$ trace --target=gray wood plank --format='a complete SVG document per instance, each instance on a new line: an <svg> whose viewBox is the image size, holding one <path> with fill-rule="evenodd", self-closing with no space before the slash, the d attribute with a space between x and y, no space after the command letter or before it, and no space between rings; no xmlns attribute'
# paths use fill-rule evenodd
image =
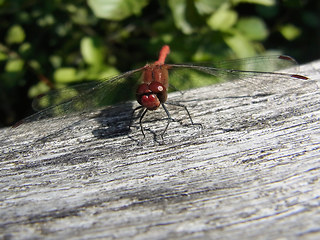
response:
<svg viewBox="0 0 320 240"><path fill-rule="evenodd" d="M178 101L188 107L194 121L202 124L202 128L196 125L192 126L183 108L168 106L172 116L177 122L171 123L162 141L159 135L167 123L162 110L148 115L144 124L147 138L143 138L136 121L129 133L130 111L137 103L125 103L103 110L66 117L46 120L23 125L16 129L1 129L0 146L1 157L0 186L0 231L3 239L175 239L287 239L320 239L320 233L320 134L319 120L320 114L320 95L318 90L312 87L320 80L320 61L301 66L301 72L314 80L296 88L275 94L248 94L246 87L239 87L235 82L186 91L182 96L178 93L169 94L169 100ZM290 84L284 82L283 86L290 88Z"/></svg>

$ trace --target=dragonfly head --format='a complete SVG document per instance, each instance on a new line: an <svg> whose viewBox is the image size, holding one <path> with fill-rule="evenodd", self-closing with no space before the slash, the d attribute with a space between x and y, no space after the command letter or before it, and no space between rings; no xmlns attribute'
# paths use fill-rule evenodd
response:
<svg viewBox="0 0 320 240"><path fill-rule="evenodd" d="M136 92L136 96L137 100L141 105L149 110L156 110L160 105L160 104L165 102L167 98L167 91L165 87L161 83L157 82L153 82L149 84L144 83L139 85L139 86Z"/></svg>

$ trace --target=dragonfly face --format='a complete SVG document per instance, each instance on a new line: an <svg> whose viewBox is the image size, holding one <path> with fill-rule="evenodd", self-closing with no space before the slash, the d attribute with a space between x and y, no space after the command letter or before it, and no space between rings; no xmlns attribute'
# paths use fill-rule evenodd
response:
<svg viewBox="0 0 320 240"><path fill-rule="evenodd" d="M136 95L138 103L149 110L156 110L160 105L160 104L165 102L167 98L167 89L159 82L153 82L150 84L146 84L146 83L139 85L138 89L137 90Z"/></svg>

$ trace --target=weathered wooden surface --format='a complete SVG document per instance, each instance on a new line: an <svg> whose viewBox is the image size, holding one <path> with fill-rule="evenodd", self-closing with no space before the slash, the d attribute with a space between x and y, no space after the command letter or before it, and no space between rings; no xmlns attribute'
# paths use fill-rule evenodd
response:
<svg viewBox="0 0 320 240"><path fill-rule="evenodd" d="M146 139L142 138L140 131L134 127L128 135L131 104L123 104L107 110L61 119L25 125L11 131L2 128L0 142L1 161L0 184L0 231L3 239L100 239L188 239L192 238L217 239L320 239L320 129L319 125L320 109L320 92L307 90L302 94L293 93L250 96L226 82L220 85L185 92L183 102L189 109L194 121L202 124L203 130L198 126L190 126L184 110L176 107L169 107L172 115L178 121L171 124L162 142L157 136L165 125L165 120L157 120L162 114L151 115L146 125ZM302 72L320 82L320 60L302 67ZM169 96L173 101L180 98L178 92Z"/></svg>

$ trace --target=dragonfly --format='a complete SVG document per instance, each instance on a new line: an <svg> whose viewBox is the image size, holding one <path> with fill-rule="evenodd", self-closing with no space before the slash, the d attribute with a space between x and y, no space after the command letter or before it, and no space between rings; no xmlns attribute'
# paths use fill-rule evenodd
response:
<svg viewBox="0 0 320 240"><path fill-rule="evenodd" d="M24 119L12 127L16 127L22 124L57 116L65 116L72 113L89 110L108 105L116 101L125 101L135 97L140 106L134 109L132 115L139 109L144 110L140 113L139 122L139 127L144 137L143 120L147 112L156 110L162 107L167 115L167 123L161 134L162 139L170 124L173 120L165 104L171 104L184 108L189 118L192 125L195 125L189 112L186 106L178 103L171 103L167 102L168 94L168 90L170 86L169 82L174 73L189 71L211 77L216 77L227 81L234 80L247 83L254 89L265 88L270 91L274 90L278 91L281 84L285 83L289 84L291 88L298 89L310 78L302 75L284 72L276 72L276 70L297 66L296 61L291 57L284 55L262 56L221 62L217 67L203 65L185 64L167 64L165 61L170 52L170 46L164 45L160 51L158 60L153 63L144 66L140 68L123 73L119 75L105 80L88 89L82 90L79 94L64 101L48 107ZM47 96L54 98L52 94Z"/></svg>

